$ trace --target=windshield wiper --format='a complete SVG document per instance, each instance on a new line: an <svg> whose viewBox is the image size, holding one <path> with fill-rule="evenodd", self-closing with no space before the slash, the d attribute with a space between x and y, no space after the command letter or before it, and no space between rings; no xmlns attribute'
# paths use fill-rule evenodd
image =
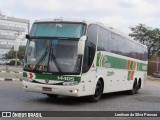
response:
<svg viewBox="0 0 160 120"><path fill-rule="evenodd" d="M44 52L38 61L35 65L35 66L39 65L39 63L43 62L45 59L48 53L49 44L46 48L45 52ZM36 70L36 67L33 69Z"/></svg>
<svg viewBox="0 0 160 120"><path fill-rule="evenodd" d="M48 53L47 50L46 50L41 57L37 63L36 66L39 65L40 62L44 61Z"/></svg>
<svg viewBox="0 0 160 120"><path fill-rule="evenodd" d="M50 52L51 58L52 58L51 61L53 60L53 61L55 64L59 72L62 72L62 70L56 59L56 58L53 53L54 52Z"/></svg>

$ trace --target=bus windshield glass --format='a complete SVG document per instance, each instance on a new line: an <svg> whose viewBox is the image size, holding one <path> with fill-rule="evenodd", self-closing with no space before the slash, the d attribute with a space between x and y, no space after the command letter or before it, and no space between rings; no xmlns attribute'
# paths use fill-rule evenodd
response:
<svg viewBox="0 0 160 120"><path fill-rule="evenodd" d="M73 38L78 38L82 37L85 31L85 25L82 23L62 23L60 22L56 23L52 22L52 23L47 22L43 23L44 22L40 23L42 22L38 23L34 23L30 33L30 37L31 36L37 37L35 36L41 37L39 36L48 37L60 37L64 38L62 37Z"/></svg>
<svg viewBox="0 0 160 120"><path fill-rule="evenodd" d="M45 39L31 39L28 43L27 45L25 59L25 64L24 69L27 70L39 71L57 73L80 73L81 57L82 56L79 56L77 52L78 46L78 41L63 40L53 39L55 40Z"/></svg>

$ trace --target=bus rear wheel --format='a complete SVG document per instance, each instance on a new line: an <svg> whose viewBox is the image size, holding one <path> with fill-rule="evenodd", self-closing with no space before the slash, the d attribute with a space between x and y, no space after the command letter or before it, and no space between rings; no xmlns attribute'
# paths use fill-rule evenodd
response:
<svg viewBox="0 0 160 120"><path fill-rule="evenodd" d="M103 87L101 82L100 79L97 83L95 91L95 94L91 96L89 96L89 101L92 102L98 102L100 99L102 95L103 91Z"/></svg>
<svg viewBox="0 0 160 120"><path fill-rule="evenodd" d="M138 90L137 80L135 80L133 86L133 88L127 92L130 94L131 95L137 94Z"/></svg>

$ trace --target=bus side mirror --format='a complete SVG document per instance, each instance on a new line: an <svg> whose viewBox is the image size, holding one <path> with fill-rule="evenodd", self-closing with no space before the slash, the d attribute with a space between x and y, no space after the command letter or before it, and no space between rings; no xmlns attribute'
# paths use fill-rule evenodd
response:
<svg viewBox="0 0 160 120"><path fill-rule="evenodd" d="M26 39L30 39L30 37L27 33L26 35Z"/></svg>
<svg viewBox="0 0 160 120"><path fill-rule="evenodd" d="M86 41L87 40L87 36L83 36L79 39L78 46L78 54L81 55L84 53L85 40Z"/></svg>
<svg viewBox="0 0 160 120"><path fill-rule="evenodd" d="M87 36L82 36L80 39L80 41L86 41L87 40Z"/></svg>

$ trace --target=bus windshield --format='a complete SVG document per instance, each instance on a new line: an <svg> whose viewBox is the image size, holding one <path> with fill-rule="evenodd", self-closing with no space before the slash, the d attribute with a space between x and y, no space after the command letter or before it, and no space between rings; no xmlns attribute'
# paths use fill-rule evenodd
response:
<svg viewBox="0 0 160 120"><path fill-rule="evenodd" d="M46 22L44 23L34 23L30 33L30 36L37 36L41 37L39 36L48 37L61 37L74 38L78 38L82 37L85 31L84 28L85 30L85 25L81 23L59 23L61 22L56 23L52 22L53 23Z"/></svg>
<svg viewBox="0 0 160 120"><path fill-rule="evenodd" d="M25 64L24 69L26 70L41 71L57 73L80 73L81 57L82 56L79 56L77 52L78 46L78 41L62 40L54 39L56 40L44 39L31 39L28 43L27 45L25 59Z"/></svg>

